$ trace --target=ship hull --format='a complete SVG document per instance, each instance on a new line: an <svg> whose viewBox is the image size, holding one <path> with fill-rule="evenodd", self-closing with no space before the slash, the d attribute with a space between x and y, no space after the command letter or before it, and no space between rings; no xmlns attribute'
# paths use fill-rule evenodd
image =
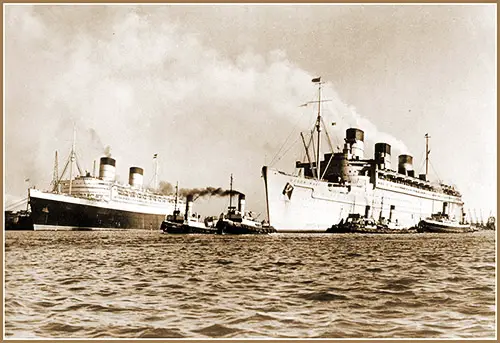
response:
<svg viewBox="0 0 500 343"><path fill-rule="evenodd" d="M422 220L419 224L419 232L447 233L464 233L478 231L469 225L463 225L456 223L447 223L431 220Z"/></svg>
<svg viewBox="0 0 500 343"><path fill-rule="evenodd" d="M342 215L343 201L334 202L324 201L319 197L315 196L315 191L320 183L313 180L307 180L307 183L303 183L297 177L285 174L275 170L265 168L264 173L264 178L266 185L266 190L267 208L269 224L279 232L324 232L330 227L340 221ZM293 187L287 196L285 188L289 185ZM348 212L345 212L347 218Z"/></svg>
<svg viewBox="0 0 500 343"><path fill-rule="evenodd" d="M450 217L460 218L463 204L460 199L442 194L420 190L414 190L382 181L375 187L370 183L346 186L287 174L264 166L262 170L265 184L267 211L270 225L274 227L279 232L324 232L342 219L346 219L350 213L354 213L375 218L385 218L401 227L408 228L417 226L419 222L440 210L446 201Z"/></svg>
<svg viewBox="0 0 500 343"><path fill-rule="evenodd" d="M183 223L175 223L167 221L164 221L161 226L162 233L177 234L217 234L217 229L213 227L208 227L200 225L191 225Z"/></svg>
<svg viewBox="0 0 500 343"><path fill-rule="evenodd" d="M132 206L124 206L118 203L99 201L93 201L66 196L62 195L50 194L38 191L30 191L30 200L31 214L34 230L112 230L135 229L145 229L150 230L158 228L164 219L166 214L172 212L170 205L163 209L156 208L152 209L145 206L134 209Z"/></svg>
<svg viewBox="0 0 500 343"><path fill-rule="evenodd" d="M273 228L268 226L261 226L251 225L239 222L235 222L230 220L219 220L216 225L219 234L226 234L239 235L246 234L244 235L251 234L267 234L274 233L277 231Z"/></svg>

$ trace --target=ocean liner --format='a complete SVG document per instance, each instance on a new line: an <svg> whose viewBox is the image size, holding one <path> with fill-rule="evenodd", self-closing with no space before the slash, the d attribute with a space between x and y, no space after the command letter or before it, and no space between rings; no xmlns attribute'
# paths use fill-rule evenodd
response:
<svg viewBox="0 0 500 343"><path fill-rule="evenodd" d="M172 213L175 206L175 197L156 193L143 188L143 169L138 167L131 167L129 171L129 184L119 184L115 179L116 161L110 157L101 157L98 176L92 175L88 172L73 179L70 172L70 176L68 180L55 179L52 191L43 191L33 188L29 189L29 202L34 230L96 230L127 229L157 229L168 213ZM73 146L70 156L64 171L70 163L70 169L76 157Z"/></svg>
<svg viewBox="0 0 500 343"><path fill-rule="evenodd" d="M320 162L320 136L324 124L321 115L321 78L314 78L313 82L318 85L318 100L313 102L318 104L318 112L315 125L315 130L317 134L315 156L309 152L309 146L314 142L312 135L309 145L302 136L308 162L296 161L297 174L290 174L265 166L261 169L265 185L268 218L270 224L280 232L324 232L333 225L347 218L349 214L359 214L364 217L387 221L400 227L407 228L416 226L421 220L437 213L444 214L458 221L462 221L464 216L461 195L454 187L442 183L430 182L428 178L428 137L426 133L426 174L416 175L413 166L413 157L407 154L399 155L397 171L391 169L391 146L384 142L376 143L374 158L364 158L364 132L358 128L347 128L343 151L334 152L330 142L332 152L324 154L324 159Z"/></svg>

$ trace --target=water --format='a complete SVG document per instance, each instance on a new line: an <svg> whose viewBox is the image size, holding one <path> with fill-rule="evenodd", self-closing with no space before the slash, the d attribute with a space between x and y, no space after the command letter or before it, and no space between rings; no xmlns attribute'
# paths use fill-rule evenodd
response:
<svg viewBox="0 0 500 343"><path fill-rule="evenodd" d="M495 338L495 231L461 234L366 235L354 234L277 234L262 236L170 235L147 231L69 232L10 232L5 236L5 337L10 338L245 338L249 337L276 338Z"/></svg>

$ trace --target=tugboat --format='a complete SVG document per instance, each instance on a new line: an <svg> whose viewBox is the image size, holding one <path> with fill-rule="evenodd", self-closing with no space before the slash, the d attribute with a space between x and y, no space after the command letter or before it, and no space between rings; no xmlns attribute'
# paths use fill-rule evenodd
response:
<svg viewBox="0 0 500 343"><path fill-rule="evenodd" d="M218 235L219 234L262 234L275 233L276 231L273 227L264 224L260 222L254 217L252 211L245 212L245 195L241 193L238 194L238 208L232 206L232 188L233 178L231 174L230 193L230 203L226 215L222 212L216 225Z"/></svg>
<svg viewBox="0 0 500 343"><path fill-rule="evenodd" d="M384 220L381 220L377 223L373 218L361 217L361 215L356 213L348 214L348 217L345 222L342 219L339 224L334 225L333 224L331 228L327 229L326 233L363 233L382 234L405 233L416 233L416 228L400 228L397 224L393 224Z"/></svg>
<svg viewBox="0 0 500 343"><path fill-rule="evenodd" d="M164 233L183 233L184 217L184 216L180 214L180 210L176 209L175 209L172 214L166 216L165 220L161 223L160 230Z"/></svg>
<svg viewBox="0 0 500 343"><path fill-rule="evenodd" d="M17 212L9 211L5 211L5 230L34 230L33 221L31 216L31 212L27 210L21 210Z"/></svg>
<svg viewBox="0 0 500 343"><path fill-rule="evenodd" d="M488 219L486 226L486 229L491 230L496 230L495 222L495 218L494 216L490 216Z"/></svg>
<svg viewBox="0 0 500 343"><path fill-rule="evenodd" d="M180 212L178 208L178 201L179 195L178 188L178 184L177 182L176 187L175 203L173 213L166 215L165 220L163 220L161 224L160 229L163 233L182 233L182 227L184 223L184 216Z"/></svg>
<svg viewBox="0 0 500 343"><path fill-rule="evenodd" d="M29 205L29 194L28 197L24 199L17 201L13 203L8 206L9 209L4 211L4 230L34 230L33 221L31 211ZM21 210L15 211L13 210L24 204L26 205L26 210Z"/></svg>
<svg viewBox="0 0 500 343"><path fill-rule="evenodd" d="M477 229L469 224L461 223L458 222L449 218L448 214L439 212L436 214L432 214L431 217L425 219L420 221L418 225L417 231L420 232L451 233L464 233L477 231Z"/></svg>
<svg viewBox="0 0 500 343"><path fill-rule="evenodd" d="M176 187L176 204L172 215L167 215L165 220L162 223L160 229L163 233L180 234L198 233L209 234L216 234L217 230L214 224L213 217L208 217L204 220L201 220L201 216L195 213L192 213L193 195L187 195L186 200L186 208L184 216L180 214L180 210L177 209L178 187Z"/></svg>

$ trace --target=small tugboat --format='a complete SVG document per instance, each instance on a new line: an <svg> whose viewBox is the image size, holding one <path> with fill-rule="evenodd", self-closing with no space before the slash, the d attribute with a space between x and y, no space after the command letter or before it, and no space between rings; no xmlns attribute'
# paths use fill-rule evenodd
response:
<svg viewBox="0 0 500 343"><path fill-rule="evenodd" d="M477 231L477 229L469 224L460 223L449 218L449 216L445 213L438 212L437 214L432 214L431 217L425 219L420 221L418 225L417 231L420 232L450 233L464 233Z"/></svg>
<svg viewBox="0 0 500 343"><path fill-rule="evenodd" d="M167 215L165 219L162 223L160 229L163 233L183 233L184 216L180 214L180 210L176 209L173 212L173 214Z"/></svg>
<svg viewBox="0 0 500 343"><path fill-rule="evenodd" d="M486 229L489 230L496 230L495 222L495 218L494 216L490 216L488 219L486 226Z"/></svg>
<svg viewBox="0 0 500 343"><path fill-rule="evenodd" d="M5 230L34 230L33 221L31 216L31 212L27 210L21 210L17 212L9 211L5 211Z"/></svg>
<svg viewBox="0 0 500 343"><path fill-rule="evenodd" d="M388 223L383 220L377 222L372 218L362 217L361 215L356 213L348 214L348 217L345 222L342 219L339 224L334 225L330 228L326 230L326 233L361 233L384 234L390 234L413 233L417 232L415 228L401 228L396 224Z"/></svg>
<svg viewBox="0 0 500 343"><path fill-rule="evenodd" d="M179 208L177 210L178 187L176 187L176 202L173 214L167 215L165 219L162 223L160 229L163 233L180 234L198 233L209 234L216 234L217 230L215 227L215 222L213 221L213 217L208 217L204 220L201 220L201 216L192 212L193 196L191 195L187 195L186 200L186 207L185 214L181 216Z"/></svg>
<svg viewBox="0 0 500 343"><path fill-rule="evenodd" d="M254 217L252 212L245 212L245 194L239 193L238 197L238 209L232 205L232 185L233 179L231 174L230 193L230 202L227 214L221 213L216 225L218 235L219 234L262 234L275 233L276 231L273 227L264 224L260 222Z"/></svg>

